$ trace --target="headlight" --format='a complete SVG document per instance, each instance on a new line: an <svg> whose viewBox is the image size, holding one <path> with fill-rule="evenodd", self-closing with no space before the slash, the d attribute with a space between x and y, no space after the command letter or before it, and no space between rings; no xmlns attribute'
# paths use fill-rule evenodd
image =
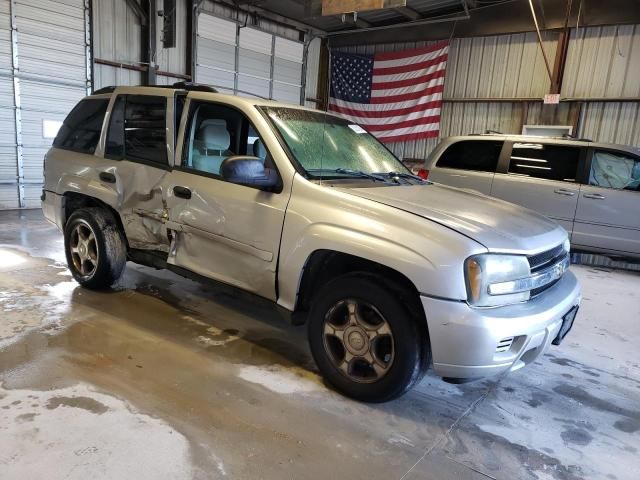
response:
<svg viewBox="0 0 640 480"><path fill-rule="evenodd" d="M567 238L564 243L563 246L563 248L566 253L570 253L570 242L569 238Z"/></svg>
<svg viewBox="0 0 640 480"><path fill-rule="evenodd" d="M493 307L522 302L529 300L530 296L529 288L523 291L521 280L526 279L530 276L530 269L528 259L524 256L512 255L483 254L470 257L466 260L465 267L468 301L471 305L481 307Z"/></svg>

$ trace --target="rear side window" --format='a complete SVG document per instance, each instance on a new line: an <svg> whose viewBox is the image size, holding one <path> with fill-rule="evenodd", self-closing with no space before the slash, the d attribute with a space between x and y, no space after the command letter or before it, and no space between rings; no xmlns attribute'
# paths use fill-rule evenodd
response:
<svg viewBox="0 0 640 480"><path fill-rule="evenodd" d="M132 95L122 95L117 98L112 110L109 130L107 136L105 150L106 155L113 158L124 158L157 164L163 166L167 165L166 128L166 97L160 96Z"/></svg>
<svg viewBox="0 0 640 480"><path fill-rule="evenodd" d="M448 147L437 162L437 167L470 170L488 172L495 172L503 144L503 141L479 141L460 141Z"/></svg>
<svg viewBox="0 0 640 480"><path fill-rule="evenodd" d="M103 122L109 100L107 99L84 99L77 104L64 121L53 143L53 147L83 153L93 154L99 141Z"/></svg>
<svg viewBox="0 0 640 480"><path fill-rule="evenodd" d="M509 167L509 173L529 176L544 179L560 181L575 182L577 173L580 153L580 147L550 145L535 143L514 143L512 150Z"/></svg>
<svg viewBox="0 0 640 480"><path fill-rule="evenodd" d="M640 191L640 160L633 158L627 154L609 151L595 151L592 161L589 181L589 185L607 188Z"/></svg>

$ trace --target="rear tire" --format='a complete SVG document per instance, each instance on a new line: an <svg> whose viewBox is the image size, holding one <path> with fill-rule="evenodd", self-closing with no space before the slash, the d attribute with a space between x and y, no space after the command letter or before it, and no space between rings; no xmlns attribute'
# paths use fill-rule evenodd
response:
<svg viewBox="0 0 640 480"><path fill-rule="evenodd" d="M428 365L430 356L428 340L418 327L416 317L412 316L396 292L398 288L390 288L380 279L364 274L349 274L334 279L321 288L315 297L309 314L308 337L313 357L326 380L341 393L354 399L367 402L385 402L401 396L422 379Z"/></svg>
<svg viewBox="0 0 640 480"><path fill-rule="evenodd" d="M84 287L91 289L105 289L111 287L121 276L126 263L126 246L124 237L112 213L102 208L79 208L69 218L65 225L64 234L65 250L68 266L75 280Z"/></svg>

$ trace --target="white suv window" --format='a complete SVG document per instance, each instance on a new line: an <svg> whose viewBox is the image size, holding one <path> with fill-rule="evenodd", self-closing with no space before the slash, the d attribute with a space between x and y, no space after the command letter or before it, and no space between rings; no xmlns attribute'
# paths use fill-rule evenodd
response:
<svg viewBox="0 0 640 480"><path fill-rule="evenodd" d="M580 153L580 147L560 145L553 145L538 143L525 143L515 142L513 146L509 166L509 173L551 180L571 182L576 182Z"/></svg>
<svg viewBox="0 0 640 480"><path fill-rule="evenodd" d="M596 151L593 156L590 173L589 184L595 186L617 189L640 190L640 161L624 154L608 151Z"/></svg>
<svg viewBox="0 0 640 480"><path fill-rule="evenodd" d="M494 173L496 169L503 144L503 141L475 140L468 141L459 141L448 147L442 154L437 162L437 167L480 171Z"/></svg>

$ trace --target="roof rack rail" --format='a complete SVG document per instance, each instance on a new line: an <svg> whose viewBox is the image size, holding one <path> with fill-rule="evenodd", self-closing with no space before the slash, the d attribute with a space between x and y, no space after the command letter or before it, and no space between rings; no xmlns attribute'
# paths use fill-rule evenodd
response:
<svg viewBox="0 0 640 480"><path fill-rule="evenodd" d="M104 94L109 93L113 93L116 88L116 86L105 86L107 87L103 87L93 92L92 95Z"/></svg>
<svg viewBox="0 0 640 480"><path fill-rule="evenodd" d="M176 82L172 85L173 88L177 88L186 90L191 91L200 91L214 93L218 93L218 90L208 85L195 83L193 82L180 81Z"/></svg>
<svg viewBox="0 0 640 480"><path fill-rule="evenodd" d="M171 85L137 85L142 87L159 88L180 89L190 91L198 91L214 93L218 93L218 90L210 86L204 84L200 84L191 82L180 81L175 83ZM113 93L118 86L105 86L93 92L92 95L104 94L109 93Z"/></svg>

